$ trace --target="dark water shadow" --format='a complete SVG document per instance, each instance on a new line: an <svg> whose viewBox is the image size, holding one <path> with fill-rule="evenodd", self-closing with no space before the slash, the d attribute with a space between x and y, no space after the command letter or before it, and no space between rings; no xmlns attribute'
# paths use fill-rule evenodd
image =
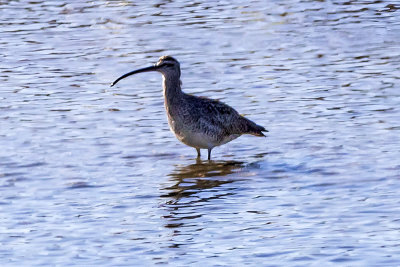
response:
<svg viewBox="0 0 400 267"><path fill-rule="evenodd" d="M161 189L166 192L159 197L167 199L164 206L168 214L162 217L166 220L164 227L174 229L172 236L179 235L183 227L194 227L199 232L202 228L196 226L196 221L201 219L202 215L208 212L209 206L214 200L233 196L235 187L233 186L222 186L242 180L238 176L230 175L240 171L245 166L245 162L235 161L206 161L196 160L195 163L183 166L177 166L175 170L168 175L175 184ZM172 241L174 246L178 245Z"/></svg>
<svg viewBox="0 0 400 267"><path fill-rule="evenodd" d="M202 190L214 188L224 184L231 183L237 180L225 177L245 167L245 162L235 161L203 161L199 159L196 159L196 163L183 166L177 166L175 170L169 175L176 183L172 186L162 189L169 192L165 194L161 195L161 197L169 197L174 199L177 201L182 198L190 196Z"/></svg>

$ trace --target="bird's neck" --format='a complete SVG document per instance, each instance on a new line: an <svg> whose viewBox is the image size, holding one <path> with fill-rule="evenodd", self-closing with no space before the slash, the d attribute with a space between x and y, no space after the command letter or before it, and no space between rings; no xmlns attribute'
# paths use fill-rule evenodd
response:
<svg viewBox="0 0 400 267"><path fill-rule="evenodd" d="M181 89L181 81L179 76L171 76L163 75L163 85L165 101L168 103L170 103L181 98L183 94L182 90Z"/></svg>

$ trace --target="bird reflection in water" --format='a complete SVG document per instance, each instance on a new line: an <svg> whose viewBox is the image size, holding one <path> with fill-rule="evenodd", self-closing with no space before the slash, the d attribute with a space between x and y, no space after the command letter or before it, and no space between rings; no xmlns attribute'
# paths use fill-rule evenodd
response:
<svg viewBox="0 0 400 267"><path fill-rule="evenodd" d="M166 194L162 195L162 197L170 197L177 201L182 198L195 194L202 190L209 189L225 184L234 182L236 180L230 179L223 179L226 175L234 173L235 171L244 167L244 163L237 161L202 161L198 158L195 164L191 164L186 166L178 166L175 171L169 175L176 181L175 185L165 188L165 190L170 191ZM170 205L174 201L168 202ZM217 179L216 177L220 177L222 179Z"/></svg>
<svg viewBox="0 0 400 267"><path fill-rule="evenodd" d="M228 175L238 171L244 167L244 162L234 161L202 161L197 158L196 163L185 166L178 166L170 175L175 184L163 189L168 192L160 196L169 199L164 206L168 208L169 214L163 217L169 221L164 227L171 228L175 228L183 226L186 220L198 218L202 216L202 206L211 200L222 198L233 195L232 188L216 189L222 185L232 183L239 180L241 178L229 176ZM199 194L204 192L206 194Z"/></svg>

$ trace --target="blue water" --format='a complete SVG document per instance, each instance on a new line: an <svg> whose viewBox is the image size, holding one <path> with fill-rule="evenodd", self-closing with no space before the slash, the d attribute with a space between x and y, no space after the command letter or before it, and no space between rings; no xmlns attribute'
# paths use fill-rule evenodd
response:
<svg viewBox="0 0 400 267"><path fill-rule="evenodd" d="M400 5L392 1L237 1L233 3L220 1L167 1L151 2L107 1L67 2L39 1L8 1L0 3L0 213L0 265L5 266L149 266L155 265L192 266L393 266L400 265L400 56ZM244 136L213 150L213 161L196 160L196 151L178 142L169 130L164 110L160 74L152 73L131 76L110 89L109 84L123 73L155 63L161 55L172 55L181 62L183 89L188 93L220 99L269 130L266 138Z"/></svg>

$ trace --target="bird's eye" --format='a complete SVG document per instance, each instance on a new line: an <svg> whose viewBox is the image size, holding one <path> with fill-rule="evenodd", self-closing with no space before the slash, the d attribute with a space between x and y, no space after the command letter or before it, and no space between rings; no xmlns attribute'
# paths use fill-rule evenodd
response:
<svg viewBox="0 0 400 267"><path fill-rule="evenodd" d="M173 66L173 64L171 63L164 63L161 65L169 67Z"/></svg>

